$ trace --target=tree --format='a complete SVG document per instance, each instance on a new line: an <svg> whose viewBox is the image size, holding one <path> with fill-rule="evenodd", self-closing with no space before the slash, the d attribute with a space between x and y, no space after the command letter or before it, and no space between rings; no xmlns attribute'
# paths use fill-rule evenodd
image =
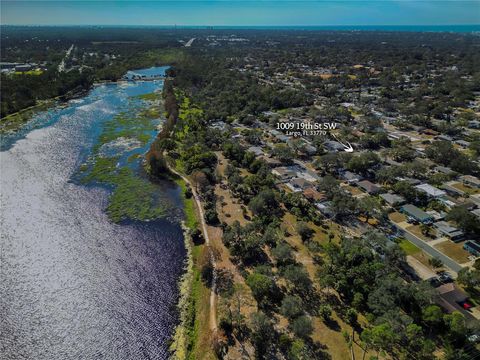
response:
<svg viewBox="0 0 480 360"><path fill-rule="evenodd" d="M257 312L252 314L251 318L252 328L252 342L255 348L257 357L259 359L263 359L267 357L267 354L272 342L274 334L274 329L270 319L262 312Z"/></svg>
<svg viewBox="0 0 480 360"><path fill-rule="evenodd" d="M290 325L290 326L292 330L295 334L296 335L301 338L305 338L309 337L312 333L313 331L313 327L311 319L307 316L305 315L301 315L293 320Z"/></svg>
<svg viewBox="0 0 480 360"><path fill-rule="evenodd" d="M283 163L286 164L291 164L295 155L289 146L285 144L279 144L274 147L273 152L274 156Z"/></svg>
<svg viewBox="0 0 480 360"><path fill-rule="evenodd" d="M443 315L443 313L440 307L436 305L428 305L422 312L422 318L426 323L430 325L430 328L435 328L440 324L442 323Z"/></svg>
<svg viewBox="0 0 480 360"><path fill-rule="evenodd" d="M275 259L277 261L277 265L282 266L287 265L293 262L294 261L294 257L291 248L286 242L279 243L276 247L271 250L272 255Z"/></svg>
<svg viewBox="0 0 480 360"><path fill-rule="evenodd" d="M480 221L475 215L468 211L465 207L460 206L456 206L451 209L446 218L447 220L451 220L456 222L461 229L466 233L476 234L480 233Z"/></svg>
<svg viewBox="0 0 480 360"><path fill-rule="evenodd" d="M300 236L303 242L309 241L313 235L314 233L314 231L309 227L307 223L303 222L298 222L296 226L296 230L297 232Z"/></svg>
<svg viewBox="0 0 480 360"><path fill-rule="evenodd" d="M466 338L468 333L465 318L460 312L455 311L450 314L444 314L444 321L448 328L448 336L455 345L463 344Z"/></svg>
<svg viewBox="0 0 480 360"><path fill-rule="evenodd" d="M472 288L477 287L480 283L480 271L475 269L476 270L471 270L467 268L462 268L458 273L457 281L468 288Z"/></svg>
<svg viewBox="0 0 480 360"><path fill-rule="evenodd" d="M397 336L388 323L384 323L364 330L361 335L361 339L369 346L366 347L371 347L377 351L377 358L381 350L387 351L393 347L397 339Z"/></svg>
<svg viewBox="0 0 480 360"><path fill-rule="evenodd" d="M370 152L366 152L356 156L352 157L348 162L346 166L348 170L355 172L365 174L368 172L366 171L373 169L380 161L380 159L376 153Z"/></svg>
<svg viewBox="0 0 480 360"><path fill-rule="evenodd" d="M429 225L427 224L422 223L421 225L420 223L420 228L421 232L423 235L428 237L430 234L430 229L431 229Z"/></svg>
<svg viewBox="0 0 480 360"><path fill-rule="evenodd" d="M362 198L358 203L358 208L361 213L366 217L366 223L372 217L380 211L379 208L380 208L377 202L374 197L369 196Z"/></svg>
<svg viewBox="0 0 480 360"><path fill-rule="evenodd" d="M263 190L256 196L250 201L249 206L253 214L260 216L270 216L276 213L278 209L278 203L275 197L274 192L270 189Z"/></svg>
<svg viewBox="0 0 480 360"><path fill-rule="evenodd" d="M319 307L319 313L320 317L322 317L324 321L329 321L331 317L332 313L332 309L331 306L327 304L324 304Z"/></svg>
<svg viewBox="0 0 480 360"><path fill-rule="evenodd" d="M302 339L295 339L292 343L289 350L288 355L289 355L289 359L296 360L308 360L312 359L312 355L309 350L305 343Z"/></svg>
<svg viewBox="0 0 480 360"><path fill-rule="evenodd" d="M327 197L331 198L334 194L338 191L339 183L334 177L330 175L325 175L318 183L318 189L326 193Z"/></svg>
<svg viewBox="0 0 480 360"><path fill-rule="evenodd" d="M194 170L191 175L192 180L195 185L196 190L200 192L204 192L204 191L209 184L209 182L207 177L203 171L198 170Z"/></svg>
<svg viewBox="0 0 480 360"><path fill-rule="evenodd" d="M287 297L286 295L282 301L280 312L286 317L290 319L297 317L303 313L303 305L301 300L298 296L294 296L288 295Z"/></svg>
<svg viewBox="0 0 480 360"><path fill-rule="evenodd" d="M283 275L291 284L297 291L304 293L310 290L312 284L308 274L303 266L295 265L288 265L285 269Z"/></svg>
<svg viewBox="0 0 480 360"><path fill-rule="evenodd" d="M267 302L272 299L276 291L276 285L273 279L268 276L255 272L247 276L246 281L247 285L251 288L253 295L259 304L263 306Z"/></svg>

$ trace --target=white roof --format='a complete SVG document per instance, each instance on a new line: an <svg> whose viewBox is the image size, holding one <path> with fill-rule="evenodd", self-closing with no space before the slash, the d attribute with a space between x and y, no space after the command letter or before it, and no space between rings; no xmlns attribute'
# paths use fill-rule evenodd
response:
<svg viewBox="0 0 480 360"><path fill-rule="evenodd" d="M446 192L428 184L424 183L416 186L414 187L424 192L433 197L439 197L447 194L446 193Z"/></svg>

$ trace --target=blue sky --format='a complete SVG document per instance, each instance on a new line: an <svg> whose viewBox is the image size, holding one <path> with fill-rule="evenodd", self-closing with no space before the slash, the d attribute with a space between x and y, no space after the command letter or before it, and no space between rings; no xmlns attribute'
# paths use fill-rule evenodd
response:
<svg viewBox="0 0 480 360"><path fill-rule="evenodd" d="M225 1L143 1L139 0L133 1L7 1L1 0L1 24L50 25L88 25L92 24L117 25L176 25L275 26L356 25L447 25L480 24L480 1L445 0L388 0L366 1L361 0L347 1L265 1L259 0Z"/></svg>

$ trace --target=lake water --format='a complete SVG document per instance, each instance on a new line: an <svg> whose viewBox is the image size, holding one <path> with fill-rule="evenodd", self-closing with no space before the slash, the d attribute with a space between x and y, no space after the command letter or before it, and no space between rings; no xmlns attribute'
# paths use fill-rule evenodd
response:
<svg viewBox="0 0 480 360"><path fill-rule="evenodd" d="M182 271L185 254L182 231L179 222L181 208L179 188L169 182L160 182L157 187L176 207L168 218L149 222L130 221L120 225L112 223L105 213L109 193L106 188L95 186L84 186L72 180L83 162L88 158L100 132L101 124L125 109L124 105L129 97L161 89L163 82L138 82L102 85L95 88L84 98L71 101L66 107L56 108L40 114L22 131L2 139L2 150L0 154L0 318L0 359L168 359L168 343L177 321L176 301L178 296L177 283Z"/></svg>

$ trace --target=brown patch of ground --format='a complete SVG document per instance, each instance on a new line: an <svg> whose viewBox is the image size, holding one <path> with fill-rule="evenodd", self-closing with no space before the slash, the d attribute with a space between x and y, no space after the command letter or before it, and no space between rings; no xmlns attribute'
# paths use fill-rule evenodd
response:
<svg viewBox="0 0 480 360"><path fill-rule="evenodd" d="M352 333L352 328L342 320L334 313L332 315L332 320L329 327L324 321L317 317L313 318L314 330L312 337L313 340L327 346L327 351L332 357L332 359L339 360L351 360L351 352L341 331L346 331L351 337ZM354 338L355 342L353 346L356 359L361 359L363 355L364 351L359 345L360 341L358 333L355 333ZM366 359L369 355L369 352L367 352ZM335 325L339 327L335 329Z"/></svg>
<svg viewBox="0 0 480 360"><path fill-rule="evenodd" d="M469 261L468 257L471 254L465 250L462 243L455 243L449 240L450 241L445 241L437 245L433 246L447 256L460 263L464 263Z"/></svg>
<svg viewBox="0 0 480 360"><path fill-rule="evenodd" d="M428 241L432 240L432 239L424 235L421 230L420 225L412 225L407 227L406 226L406 230L413 234L424 241Z"/></svg>
<svg viewBox="0 0 480 360"><path fill-rule="evenodd" d="M352 196L356 196L365 194L367 194L359 189L359 188L348 185L343 186L341 187L343 188L352 194Z"/></svg>
<svg viewBox="0 0 480 360"><path fill-rule="evenodd" d="M398 223L406 221L406 216L403 214L399 212L395 211L396 212L393 212L388 215L389 219L395 223Z"/></svg>

